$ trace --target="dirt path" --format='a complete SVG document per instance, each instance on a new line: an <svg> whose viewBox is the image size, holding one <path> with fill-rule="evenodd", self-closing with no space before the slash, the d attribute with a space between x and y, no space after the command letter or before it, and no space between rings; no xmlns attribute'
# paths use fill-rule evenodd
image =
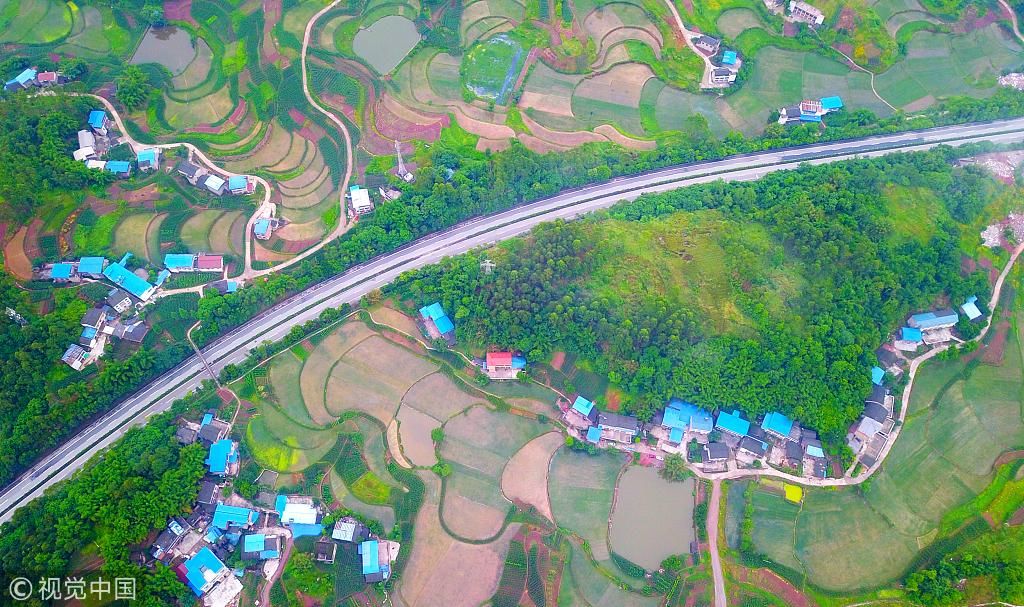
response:
<svg viewBox="0 0 1024 607"><path fill-rule="evenodd" d="M895 112L899 110L881 96L877 91L875 85L875 73L859 65L850 57L837 48L833 47L830 47L844 57L853 69L869 74L870 78L870 84L873 94L883 103ZM818 37L817 31L812 29ZM820 36L817 38L821 41Z"/></svg>
<svg viewBox="0 0 1024 607"><path fill-rule="evenodd" d="M704 70L700 84L700 88L719 88L711 82L712 71L715 67L708 56L699 50L690 38L699 36L700 34L687 29L677 9L674 4L673 0L664 0L666 5L669 9L678 28L685 44L699 57L704 61Z"/></svg>
<svg viewBox="0 0 1024 607"><path fill-rule="evenodd" d="M1003 9L1009 14L1013 31L1018 39L1024 44L1024 37L1020 30L1017 16L1015 12L1006 0L998 0Z"/></svg>
<svg viewBox="0 0 1024 607"><path fill-rule="evenodd" d="M267 606L273 605L270 601L270 590L283 573L291 553L293 546L293 538L289 535L284 538L285 545L278 567L274 573L266 580L259 592L259 604Z"/></svg>
<svg viewBox="0 0 1024 607"><path fill-rule="evenodd" d="M719 520L721 497L721 481L715 479L712 483L712 488L706 524L714 585L714 607L727 607L724 579L718 547Z"/></svg>

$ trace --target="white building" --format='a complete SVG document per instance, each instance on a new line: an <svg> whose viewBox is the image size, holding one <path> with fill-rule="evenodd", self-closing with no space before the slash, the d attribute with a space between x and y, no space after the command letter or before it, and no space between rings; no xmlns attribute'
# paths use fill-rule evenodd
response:
<svg viewBox="0 0 1024 607"><path fill-rule="evenodd" d="M362 215L373 211L374 207L369 195L369 190L364 189L357 185L350 186L350 195L352 210L358 215Z"/></svg>

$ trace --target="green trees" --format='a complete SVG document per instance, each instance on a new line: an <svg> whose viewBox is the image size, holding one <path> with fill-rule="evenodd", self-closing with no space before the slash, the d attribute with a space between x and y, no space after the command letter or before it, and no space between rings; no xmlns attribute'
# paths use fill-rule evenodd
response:
<svg viewBox="0 0 1024 607"><path fill-rule="evenodd" d="M115 81L117 98L130 112L141 107L148 101L152 88L144 72L137 66L129 64Z"/></svg>
<svg viewBox="0 0 1024 607"><path fill-rule="evenodd" d="M679 454L672 453L665 456L664 466L660 472L662 477L671 481L683 481L691 476L685 458Z"/></svg>

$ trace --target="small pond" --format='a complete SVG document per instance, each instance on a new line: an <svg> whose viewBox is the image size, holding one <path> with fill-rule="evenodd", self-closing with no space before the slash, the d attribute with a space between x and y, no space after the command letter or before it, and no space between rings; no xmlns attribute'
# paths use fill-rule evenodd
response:
<svg viewBox="0 0 1024 607"><path fill-rule="evenodd" d="M650 571L658 569L662 560L671 555L688 553L690 544L695 538L693 522L694 496L694 480L690 478L682 482L671 482L664 480L654 468L631 466L624 472L619 481L617 499L612 517L610 540L612 551Z"/></svg>
<svg viewBox="0 0 1024 607"><path fill-rule="evenodd" d="M421 38L413 21L401 16L391 15L380 19L367 28L358 30L353 41L353 51L365 60L380 74L387 74L394 70L414 47L419 43Z"/></svg>
<svg viewBox="0 0 1024 607"><path fill-rule="evenodd" d="M159 28L151 28L147 31L130 62L134 64L155 63L165 66L174 75L180 75L196 56L196 51L192 43L190 32L173 26L166 26Z"/></svg>

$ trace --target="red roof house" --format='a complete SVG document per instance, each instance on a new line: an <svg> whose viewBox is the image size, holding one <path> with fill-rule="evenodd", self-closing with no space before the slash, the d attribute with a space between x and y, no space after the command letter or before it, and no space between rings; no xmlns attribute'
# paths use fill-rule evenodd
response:
<svg viewBox="0 0 1024 607"><path fill-rule="evenodd" d="M59 75L55 72L51 71L49 72L42 72L38 73L36 79L39 84L43 85L56 83Z"/></svg>
<svg viewBox="0 0 1024 607"><path fill-rule="evenodd" d="M198 255L196 261L196 267L198 271L223 271L223 257L219 255Z"/></svg>
<svg viewBox="0 0 1024 607"><path fill-rule="evenodd" d="M511 352L488 352L486 356L486 374L492 379L502 380L513 379L517 376L519 370L513 369L513 356Z"/></svg>

